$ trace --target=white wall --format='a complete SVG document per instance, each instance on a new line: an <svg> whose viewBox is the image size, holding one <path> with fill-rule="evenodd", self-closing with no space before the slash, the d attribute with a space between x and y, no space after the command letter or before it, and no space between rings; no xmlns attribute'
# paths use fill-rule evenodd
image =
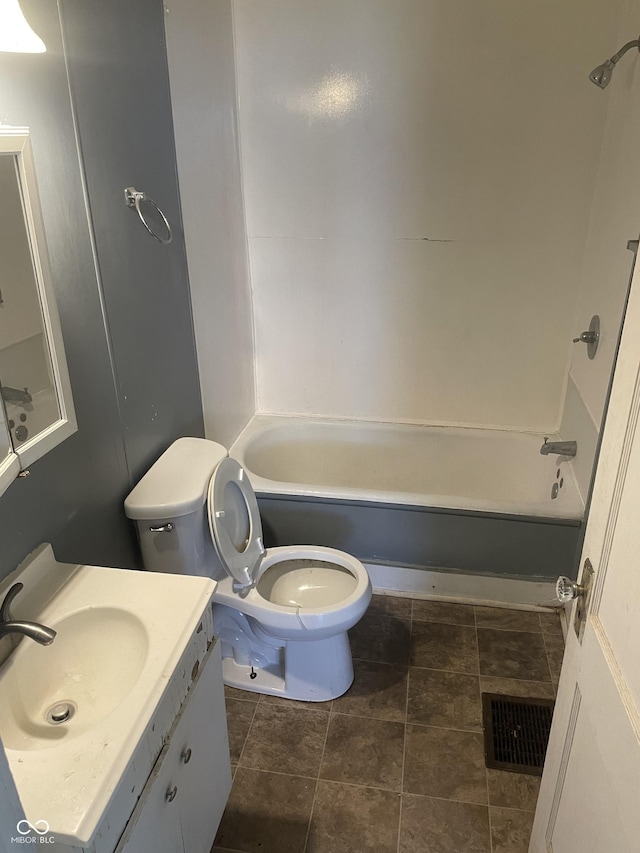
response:
<svg viewBox="0 0 640 853"><path fill-rule="evenodd" d="M640 56L635 48L621 59L606 90L593 89L607 105L606 127L592 209L584 260L578 311L574 326L574 337L589 326L591 315L598 314L601 319L601 335L597 356L592 360L588 359L586 345L575 345L572 352L571 377L596 428L600 427L633 258L626 246L628 240L638 238L640 229ZM616 52L623 44L635 38L640 30L640 7L635 0L625 0L622 22L595 64Z"/></svg>
<svg viewBox="0 0 640 853"><path fill-rule="evenodd" d="M255 411L255 392L252 318L237 132L235 68L231 0L169 0L165 4L165 24L178 170L206 435L229 447Z"/></svg>
<svg viewBox="0 0 640 853"><path fill-rule="evenodd" d="M255 316L258 408L262 411L552 430L558 426L569 360L578 281L606 106L602 93L587 81L588 71L609 53L618 33L619 1L571 0L456 0L234 0L242 168Z"/></svg>

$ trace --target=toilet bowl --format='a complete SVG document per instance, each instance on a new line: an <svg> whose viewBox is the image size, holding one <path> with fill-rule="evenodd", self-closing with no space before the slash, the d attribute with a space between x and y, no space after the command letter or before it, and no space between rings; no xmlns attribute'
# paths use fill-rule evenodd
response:
<svg viewBox="0 0 640 853"><path fill-rule="evenodd" d="M325 701L343 694L353 681L353 668L347 632L363 616L371 597L371 584L365 567L355 557L335 549L312 546L290 546L265 549L257 500L245 471L220 444L203 439L182 438L173 443L134 488L125 501L125 513L136 522L145 568L149 570L211 576L217 583L213 601L214 632L221 643L224 681L233 687L306 701Z"/></svg>

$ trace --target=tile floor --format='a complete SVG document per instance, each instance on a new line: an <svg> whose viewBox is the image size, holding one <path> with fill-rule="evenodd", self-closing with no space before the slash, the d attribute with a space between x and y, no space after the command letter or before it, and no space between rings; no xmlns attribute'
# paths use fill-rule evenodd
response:
<svg viewBox="0 0 640 853"><path fill-rule="evenodd" d="M480 698L481 691L553 698L564 648L559 621L554 615L378 596L374 596L369 611L350 634L355 670L355 682L345 696L323 704L301 703L227 688L227 710L234 783L213 849L217 853L502 853L526 853L539 784L537 777L485 769Z"/></svg>

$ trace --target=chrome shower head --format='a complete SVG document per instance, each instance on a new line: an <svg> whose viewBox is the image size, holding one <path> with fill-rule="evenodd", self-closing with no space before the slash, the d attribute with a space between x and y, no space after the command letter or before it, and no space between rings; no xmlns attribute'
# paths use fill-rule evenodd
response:
<svg viewBox="0 0 640 853"><path fill-rule="evenodd" d="M616 64L609 59L602 64L596 67L589 75L589 79L596 85L602 89L606 88L610 81Z"/></svg>
<svg viewBox="0 0 640 853"><path fill-rule="evenodd" d="M596 85L603 90L611 80L614 69L617 63L626 52L636 46L640 51L640 37L625 44L620 50L609 59L591 71L588 78Z"/></svg>

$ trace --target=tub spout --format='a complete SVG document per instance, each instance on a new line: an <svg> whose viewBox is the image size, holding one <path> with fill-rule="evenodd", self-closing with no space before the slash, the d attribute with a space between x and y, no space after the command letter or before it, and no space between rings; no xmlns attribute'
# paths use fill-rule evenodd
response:
<svg viewBox="0 0 640 853"><path fill-rule="evenodd" d="M565 441L549 442L546 436L544 442L540 449L540 453L543 455L555 454L570 457L575 457L577 452L577 441Z"/></svg>
<svg viewBox="0 0 640 853"><path fill-rule="evenodd" d="M1 393L2 399L6 402L22 405L27 405L32 403L32 395L28 392L28 388L25 387L24 390L17 389L7 386L1 386Z"/></svg>

